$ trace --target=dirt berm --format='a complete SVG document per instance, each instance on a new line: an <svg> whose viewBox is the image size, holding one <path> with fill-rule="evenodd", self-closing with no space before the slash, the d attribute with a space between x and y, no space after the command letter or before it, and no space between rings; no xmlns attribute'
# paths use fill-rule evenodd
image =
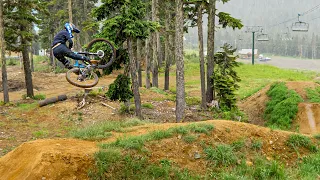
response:
<svg viewBox="0 0 320 180"><path fill-rule="evenodd" d="M71 139L45 139L28 142L23 144L0 159L0 180L27 179L57 179L61 180L78 179L88 179L87 175L88 171L94 164L93 156L94 152L98 151L97 142L93 142ZM223 143L229 144L240 139L246 139L246 143L249 143L256 139L261 140L263 144L261 152L264 156L272 158L276 155L284 162L289 165L291 161L296 161L297 155L294 150L290 150L285 143L288 137L292 133L283 131L275 131L268 128L260 127L252 124L229 121L217 120L213 120L200 123L208 123L214 125L214 129L209 136L203 137L218 144ZM164 156L177 163L191 170L200 167L203 160L196 161L188 155L190 149L190 145L183 145L182 139L176 138L161 140L157 143L160 147L150 149L153 155L151 159L157 158L160 159ZM113 137L104 141L110 142L121 136L129 136L145 134L151 131L167 129L174 126L185 125L189 123L170 123L166 124L148 124L143 126L135 127L125 133L114 133ZM180 164L179 157L184 157L183 164ZM308 152L300 151L301 156ZM200 153L203 152L201 148L197 147Z"/></svg>

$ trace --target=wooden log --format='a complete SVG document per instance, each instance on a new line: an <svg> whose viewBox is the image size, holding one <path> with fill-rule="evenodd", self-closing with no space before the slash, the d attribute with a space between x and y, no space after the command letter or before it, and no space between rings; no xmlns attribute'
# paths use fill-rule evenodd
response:
<svg viewBox="0 0 320 180"><path fill-rule="evenodd" d="M61 101L63 101L67 99L67 96L65 95L59 95L59 96L46 99L38 102L39 107L40 107L50 104L55 103Z"/></svg>

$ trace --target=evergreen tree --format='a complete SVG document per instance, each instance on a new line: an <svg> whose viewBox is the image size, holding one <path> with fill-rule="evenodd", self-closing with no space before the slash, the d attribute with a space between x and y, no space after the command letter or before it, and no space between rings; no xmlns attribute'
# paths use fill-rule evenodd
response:
<svg viewBox="0 0 320 180"><path fill-rule="evenodd" d="M132 48L132 43L136 41L136 39L145 39L149 36L150 32L156 29L157 25L156 23L151 22L144 20L146 15L146 4L141 0L109 0L104 2L102 5L94 10L94 15L98 20L103 21L103 26L101 32L96 35L98 37L103 37L108 39L114 42L116 46L122 49L123 42L127 42L127 47L126 52L121 53L118 58L124 60L121 62L129 62L131 75L132 87L134 96L135 104L135 115L142 119L141 108L141 103L139 90L139 86L136 69L136 59Z"/></svg>
<svg viewBox="0 0 320 180"><path fill-rule="evenodd" d="M226 44L222 47L221 47L223 51L215 53L215 62L216 66L213 78L214 78L215 84L214 84L220 106L221 107L225 110L231 110L237 107L236 104L236 96L235 91L240 88L239 87L236 83L240 81L240 79L237 75L236 70L235 72L234 68L240 65L239 64L236 60L237 58L238 57L233 55L236 50L236 49L231 48L233 47L228 44Z"/></svg>

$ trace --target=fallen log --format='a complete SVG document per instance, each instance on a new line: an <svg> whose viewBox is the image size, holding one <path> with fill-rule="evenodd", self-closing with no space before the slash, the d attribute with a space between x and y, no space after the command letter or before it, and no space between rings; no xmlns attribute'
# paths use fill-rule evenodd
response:
<svg viewBox="0 0 320 180"><path fill-rule="evenodd" d="M63 101L67 99L67 96L65 95L58 95L60 96L50 98L43 100L39 101L38 103L39 107L40 107L50 104L55 103L61 101Z"/></svg>

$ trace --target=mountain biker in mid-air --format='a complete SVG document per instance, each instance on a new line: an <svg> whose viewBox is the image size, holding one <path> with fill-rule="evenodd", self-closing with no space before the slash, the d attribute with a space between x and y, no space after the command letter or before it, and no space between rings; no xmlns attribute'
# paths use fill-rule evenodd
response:
<svg viewBox="0 0 320 180"><path fill-rule="evenodd" d="M65 56L76 60L81 60L85 62L90 60L88 57L80 55L75 53L71 50L73 46L73 42L72 40L73 36L72 32L79 33L80 33L80 30L76 28L76 26L74 24L70 23L66 23L64 27L66 28L55 35L51 48L52 46L53 53L54 55L66 68L71 69L74 67L70 64L69 60L66 59ZM69 42L69 46L68 48L66 44L67 40Z"/></svg>

